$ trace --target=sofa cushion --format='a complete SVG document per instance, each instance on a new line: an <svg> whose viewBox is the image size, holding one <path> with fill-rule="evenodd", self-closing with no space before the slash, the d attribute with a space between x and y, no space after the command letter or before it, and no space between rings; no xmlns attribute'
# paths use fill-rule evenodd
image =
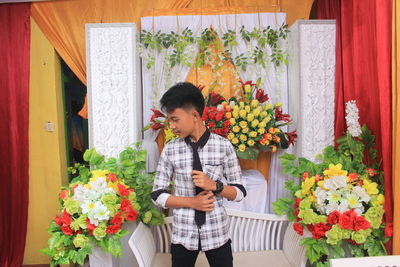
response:
<svg viewBox="0 0 400 267"><path fill-rule="evenodd" d="M270 265L276 267L291 267L291 266L282 250L270 250L268 251L244 252L233 253L234 262L233 267L262 267ZM167 253L157 253L152 263L152 267L164 267L171 266L171 254ZM209 266L205 253L200 253L195 266L198 267L209 267Z"/></svg>

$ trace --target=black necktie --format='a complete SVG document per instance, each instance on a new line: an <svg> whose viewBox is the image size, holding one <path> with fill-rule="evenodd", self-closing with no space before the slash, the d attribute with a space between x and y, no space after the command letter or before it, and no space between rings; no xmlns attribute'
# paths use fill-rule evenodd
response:
<svg viewBox="0 0 400 267"><path fill-rule="evenodd" d="M192 146L193 158L193 170L203 171L202 170L201 162L200 160L198 152L198 149L200 145L198 142L190 142L191 148ZM198 227L201 227L205 222L206 215L204 211L195 210L195 221ZM195 185L196 195L205 190L203 190L203 189Z"/></svg>

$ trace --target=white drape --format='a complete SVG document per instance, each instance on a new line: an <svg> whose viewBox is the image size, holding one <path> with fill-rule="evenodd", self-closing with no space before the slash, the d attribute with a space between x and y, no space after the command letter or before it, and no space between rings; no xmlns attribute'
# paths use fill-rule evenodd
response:
<svg viewBox="0 0 400 267"><path fill-rule="evenodd" d="M247 52L256 46L256 43L246 44L240 37L239 32L242 25L250 32L255 28L263 28L269 26L275 30L286 21L286 13L256 13L254 14L244 14L189 16L169 16L147 17L141 19L142 30L157 32L159 30L166 33L173 31L181 31L186 27L192 30L195 36L201 35L201 31L212 26L220 37L229 30L235 30L238 35L237 38L238 44L232 52L233 57ZM145 62L142 64L143 98L143 122L145 126L148 123L152 114L150 109L155 107L158 108L158 102L163 93L172 85L177 82L185 80L190 68L185 66L176 66L173 68L170 81L166 80L165 71L167 62L163 59L168 51L163 50L159 53L154 53L155 61L155 68L147 69ZM271 63L267 63L267 67L263 68L259 65L249 64L246 71L238 69L239 75L243 81L251 80L255 82L259 77L263 78L261 86L266 92L270 96L270 100L273 104L279 102L283 103L283 111L287 113L288 100L287 67L283 63L280 67L276 67ZM273 154L270 168L268 192L264 192L267 196L268 202L265 206L270 207L272 202L285 194L282 184L287 178L281 172L279 158L280 152ZM149 131L144 134L144 148L148 149L148 171L154 171L158 158L158 152L155 148L154 141L157 136ZM155 71L157 74L157 82L153 81ZM282 44L284 49L286 44ZM271 211L268 207L266 211Z"/></svg>

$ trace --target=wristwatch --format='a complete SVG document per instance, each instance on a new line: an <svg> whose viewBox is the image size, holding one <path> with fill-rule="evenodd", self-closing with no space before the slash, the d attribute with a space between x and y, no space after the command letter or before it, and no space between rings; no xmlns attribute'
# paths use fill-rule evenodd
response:
<svg viewBox="0 0 400 267"><path fill-rule="evenodd" d="M218 195L219 194L223 191L224 185L220 180L217 180L216 183L216 190L213 191L214 195Z"/></svg>

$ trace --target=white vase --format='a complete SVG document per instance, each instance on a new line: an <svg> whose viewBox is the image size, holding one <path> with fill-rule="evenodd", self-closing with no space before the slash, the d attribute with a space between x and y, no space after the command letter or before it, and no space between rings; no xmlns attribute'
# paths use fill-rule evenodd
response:
<svg viewBox="0 0 400 267"><path fill-rule="evenodd" d="M109 267L113 266L113 260L112 255L104 251L101 247L95 245L93 246L92 247L92 254L89 255L89 259L90 267Z"/></svg>

